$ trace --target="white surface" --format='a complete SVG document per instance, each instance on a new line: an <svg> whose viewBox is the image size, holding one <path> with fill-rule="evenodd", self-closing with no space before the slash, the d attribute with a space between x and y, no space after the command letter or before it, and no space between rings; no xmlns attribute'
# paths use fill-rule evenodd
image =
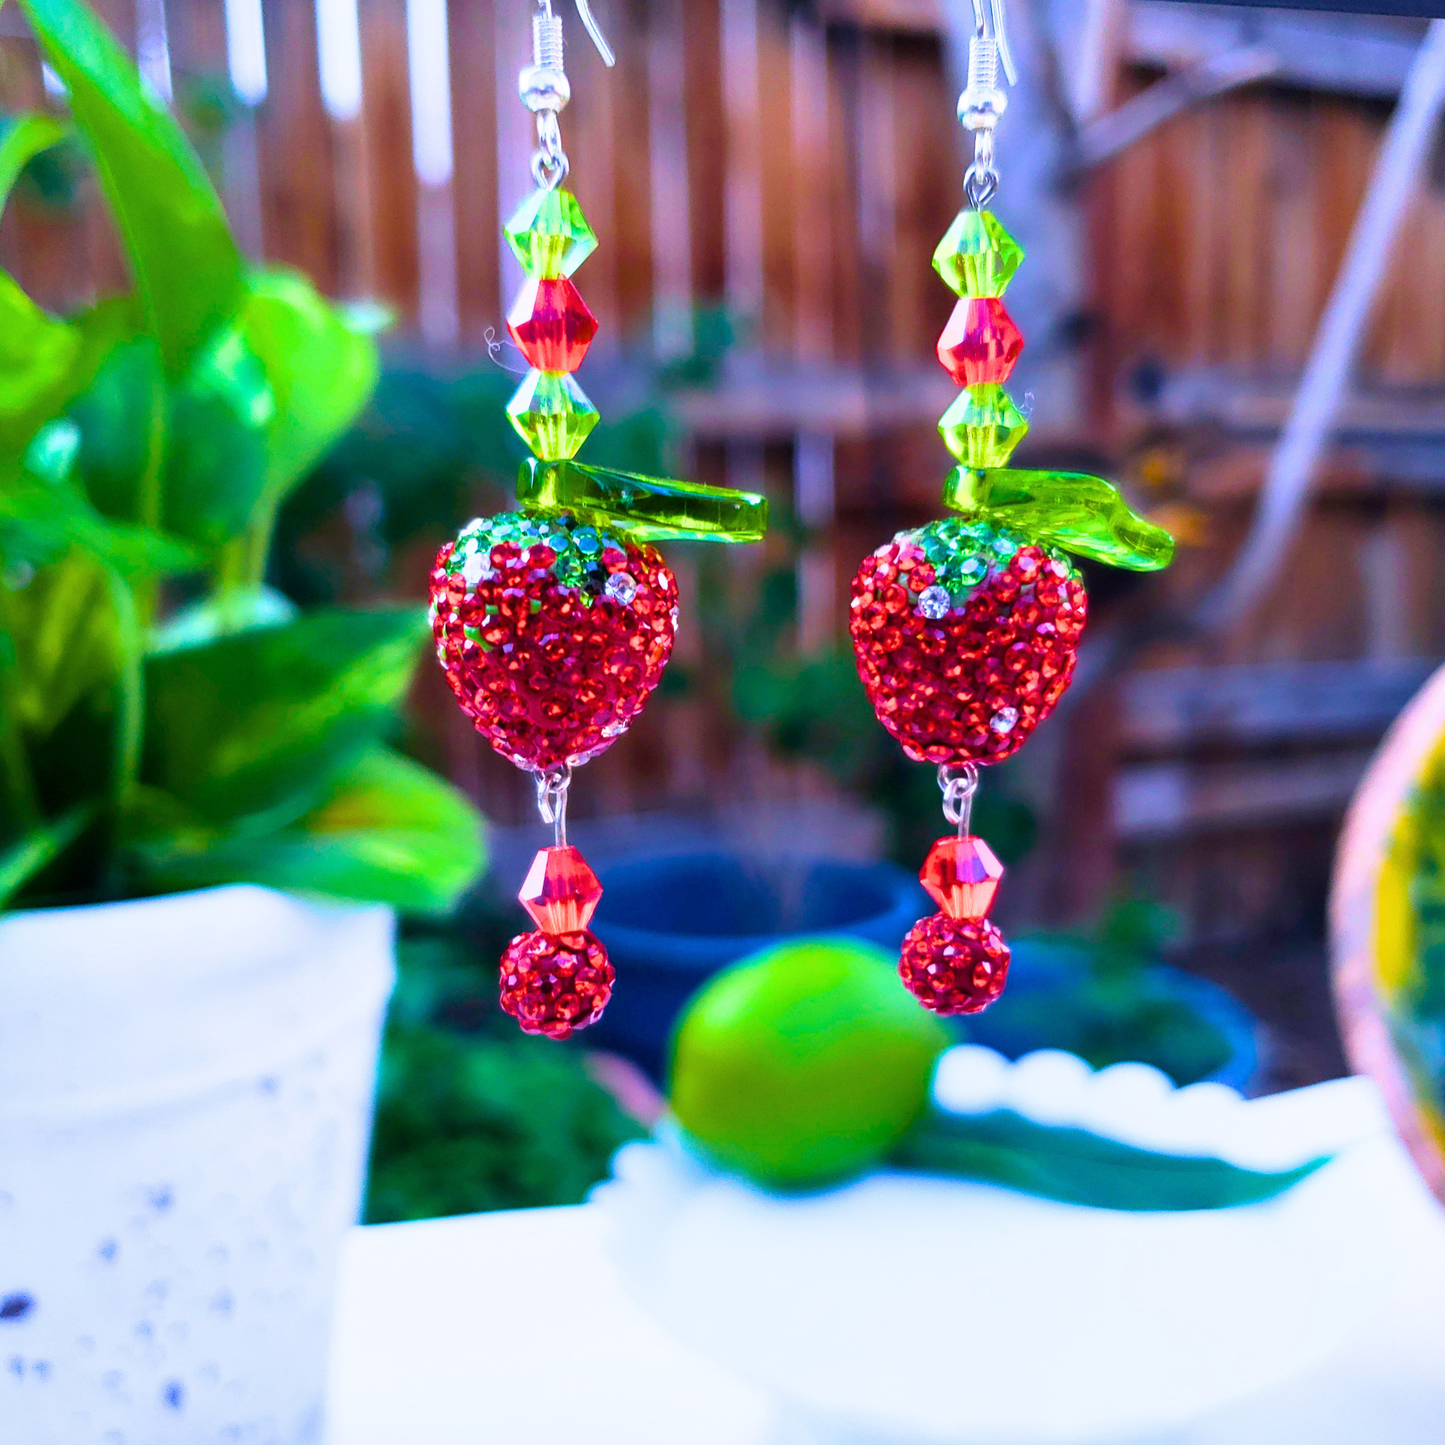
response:
<svg viewBox="0 0 1445 1445"><path fill-rule="evenodd" d="M941 1104L965 1110L1007 1104L1046 1122L1080 1123L1144 1145L1218 1153L1246 1166L1282 1167L1330 1150L1340 1157L1287 1196L1245 1209L1164 1216L1070 1208L959 1181L879 1176L816 1198L782 1201L710 1172L667 1145L629 1145L597 1204L356 1231L348 1242L332 1380L329 1445L907 1445L916 1441L1011 1445L1435 1445L1445 1438L1445 1222L1390 1133L1372 1084L1353 1079L1252 1102L1214 1084L1177 1091L1153 1069L1127 1064L1096 1074L1065 1054L1037 1054L1013 1067L984 1049L960 1048L945 1056L936 1087Z"/></svg>
<svg viewBox="0 0 1445 1445"><path fill-rule="evenodd" d="M9 916L0 923L0 1297L27 1295L33 1307L0 1327L0 1445L298 1445L318 1438L337 1252L358 1208L382 1011L392 981L391 916L386 909L322 908L259 888L232 887L162 899Z"/></svg>
<svg viewBox="0 0 1445 1445"><path fill-rule="evenodd" d="M1155 1069L1128 1063L1095 1075L1070 1055L1042 1052L1013 1065L984 1049L957 1048L941 1062L935 1093L944 1107L975 1111L1005 1105L1049 1124L1083 1124L1134 1143L1183 1152L1211 1152L1252 1167L1287 1168L1329 1150L1336 1159L1277 1199L1244 1209L1136 1215L1067 1206L958 1181L881 1173L817 1197L781 1200L701 1165L668 1143L628 1145L597 1200L615 1224L613 1242L628 1288L683 1339L776 1396L819 1442L919 1445L1246 1445L1436 1444L1445 1437L1445 1224L1392 1134L1372 1084L1354 1079L1251 1102L1216 1084L1177 1090Z"/></svg>
<svg viewBox="0 0 1445 1445"><path fill-rule="evenodd" d="M326 1445L762 1445L771 1438L772 1410L764 1395L682 1345L626 1296L616 1269L601 1249L602 1217L594 1207L586 1206L492 1214L355 1230L344 1251Z"/></svg>

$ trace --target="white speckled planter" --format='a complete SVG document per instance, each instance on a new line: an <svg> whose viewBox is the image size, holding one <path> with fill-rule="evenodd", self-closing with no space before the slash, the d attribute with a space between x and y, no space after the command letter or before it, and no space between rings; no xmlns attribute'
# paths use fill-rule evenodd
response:
<svg viewBox="0 0 1445 1445"><path fill-rule="evenodd" d="M385 908L322 907L261 888L236 886L153 900L10 915L0 921L0 1445L294 1445L319 1440L335 1269L341 1236L358 1217L381 1024L393 977L392 916Z"/></svg>

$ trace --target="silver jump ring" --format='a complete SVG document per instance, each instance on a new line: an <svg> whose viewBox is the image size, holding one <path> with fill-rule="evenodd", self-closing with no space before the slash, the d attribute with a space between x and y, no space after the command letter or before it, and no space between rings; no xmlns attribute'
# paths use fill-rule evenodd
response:
<svg viewBox="0 0 1445 1445"><path fill-rule="evenodd" d="M957 826L959 837L967 836L969 830L972 804L979 784L979 769L975 763L967 763L959 767L948 765L939 766L937 774L938 783L943 795L942 809L947 821Z"/></svg>
<svg viewBox="0 0 1445 1445"><path fill-rule="evenodd" d="M997 172L990 166L985 168L976 163L969 167L965 177L964 188L969 202L975 209L982 210L988 205L997 192L999 180Z"/></svg>
<svg viewBox="0 0 1445 1445"><path fill-rule="evenodd" d="M572 774L572 769L567 765L535 773L538 811L542 821L553 826L555 846L566 847L566 827L567 803Z"/></svg>

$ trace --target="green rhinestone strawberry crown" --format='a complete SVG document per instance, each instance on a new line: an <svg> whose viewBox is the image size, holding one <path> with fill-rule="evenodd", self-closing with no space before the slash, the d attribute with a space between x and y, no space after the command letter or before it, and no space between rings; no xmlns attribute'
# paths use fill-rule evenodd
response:
<svg viewBox="0 0 1445 1445"><path fill-rule="evenodd" d="M917 529L897 534L894 542L916 545L934 568L934 585L948 594L950 610L960 608L994 569L1005 566L1022 547L1035 546L1057 568L1060 578L1078 574L1062 550L1039 544L1037 539L986 518L945 517Z"/></svg>
<svg viewBox="0 0 1445 1445"><path fill-rule="evenodd" d="M535 548L547 547L555 556L547 568L561 586L577 591L585 605L590 605L605 595L614 572L625 574L626 547L631 540L624 531L596 525L567 512L551 513L508 513L472 521L460 534L444 569L449 576L461 576L469 589L492 577L491 552L495 546L512 543L525 555Z"/></svg>
<svg viewBox="0 0 1445 1445"><path fill-rule="evenodd" d="M944 504L967 517L1011 526L1034 542L1051 545L1098 561L1135 570L1156 570L1169 564L1175 544L1167 532L1134 513L1117 489L1104 479L1075 473L1015 470L1007 462L1028 431L1028 423L1004 386L1024 343L1001 299L1026 254L990 211L968 206L958 214L933 255L934 268L960 299L938 345L939 359L963 388L938 425L944 442L959 464L944 486Z"/></svg>

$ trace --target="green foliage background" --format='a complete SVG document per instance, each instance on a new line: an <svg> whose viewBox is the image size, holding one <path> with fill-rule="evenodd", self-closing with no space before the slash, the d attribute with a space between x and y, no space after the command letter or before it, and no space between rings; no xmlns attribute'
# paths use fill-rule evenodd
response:
<svg viewBox="0 0 1445 1445"><path fill-rule="evenodd" d="M296 273L251 267L238 251L215 191L190 143L117 43L81 0L17 0L69 98L70 115L11 116L0 130L0 205L25 166L77 140L93 166L125 245L135 289L62 319L45 314L10 276L0 273L0 905L96 900L243 880L432 913L449 909L483 864L481 820L460 793L394 749L400 707L428 635L424 614L413 607L299 609L266 581L278 511L363 409L378 377L374 312L334 307Z"/></svg>

